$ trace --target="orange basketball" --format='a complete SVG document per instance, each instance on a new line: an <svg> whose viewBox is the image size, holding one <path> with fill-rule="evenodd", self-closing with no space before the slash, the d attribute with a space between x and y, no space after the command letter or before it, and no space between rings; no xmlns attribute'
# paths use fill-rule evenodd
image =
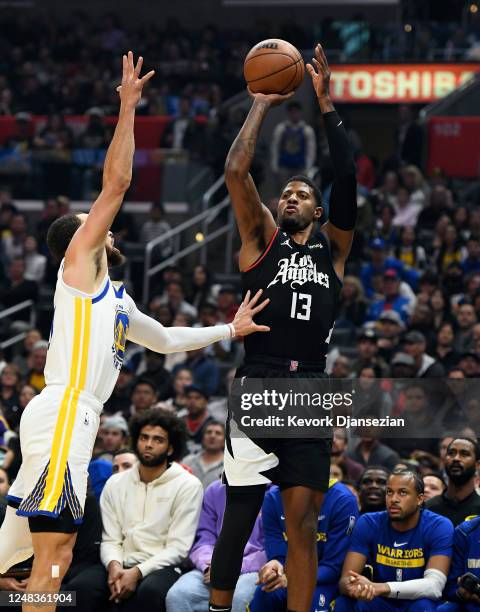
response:
<svg viewBox="0 0 480 612"><path fill-rule="evenodd" d="M286 94L296 89L303 80L305 68L303 60L298 50L289 42L279 39L267 39L255 45L246 56L244 64L244 77L252 93L274 94Z"/></svg>

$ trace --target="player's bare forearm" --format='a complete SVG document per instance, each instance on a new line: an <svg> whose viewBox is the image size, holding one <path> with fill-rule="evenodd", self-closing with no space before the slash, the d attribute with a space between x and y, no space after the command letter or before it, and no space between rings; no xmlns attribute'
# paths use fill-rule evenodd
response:
<svg viewBox="0 0 480 612"><path fill-rule="evenodd" d="M103 190L117 192L123 195L129 187L131 181L133 157L135 148L134 131L135 106L130 105L122 102L120 109L118 121L112 140L108 149L105 161L103 175Z"/></svg>
<svg viewBox="0 0 480 612"><path fill-rule="evenodd" d="M226 160L225 168L225 172L227 179L233 174L240 179L246 179L248 175L255 153L257 140L261 125L271 105L267 101L255 99L248 115L237 137L231 147Z"/></svg>
<svg viewBox="0 0 480 612"><path fill-rule="evenodd" d="M324 95L317 98L319 105L321 113L323 114L334 111L335 109L332 101L329 95L327 94L328 95Z"/></svg>

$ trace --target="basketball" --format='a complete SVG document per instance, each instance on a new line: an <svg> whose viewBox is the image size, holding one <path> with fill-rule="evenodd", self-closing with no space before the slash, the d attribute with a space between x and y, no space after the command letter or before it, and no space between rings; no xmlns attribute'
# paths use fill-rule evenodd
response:
<svg viewBox="0 0 480 612"><path fill-rule="evenodd" d="M267 39L255 45L246 56L244 64L244 77L252 93L275 94L286 94L297 89L303 79L305 69L303 60L298 50L289 42L279 39Z"/></svg>

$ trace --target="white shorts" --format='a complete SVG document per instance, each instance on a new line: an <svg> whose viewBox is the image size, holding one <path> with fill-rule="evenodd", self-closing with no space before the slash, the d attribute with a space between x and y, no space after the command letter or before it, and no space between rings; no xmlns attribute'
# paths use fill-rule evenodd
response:
<svg viewBox="0 0 480 612"><path fill-rule="evenodd" d="M22 453L22 464L16 478L9 491L7 499L18 505L17 514L21 516L49 516L55 518L66 508L70 509L74 520L77 524L82 522L87 486L88 470L99 425L99 416L103 407L101 402L86 392L82 392L78 395L71 389L56 385L47 387L27 405L22 415L20 426L20 441Z"/></svg>

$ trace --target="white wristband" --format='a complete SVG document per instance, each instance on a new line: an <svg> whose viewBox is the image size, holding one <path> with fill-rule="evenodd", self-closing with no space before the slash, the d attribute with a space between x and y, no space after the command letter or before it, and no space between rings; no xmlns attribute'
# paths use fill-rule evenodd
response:
<svg viewBox="0 0 480 612"><path fill-rule="evenodd" d="M228 326L230 330L230 338L232 339L236 337L236 333L235 326L234 327L233 323L228 323Z"/></svg>

